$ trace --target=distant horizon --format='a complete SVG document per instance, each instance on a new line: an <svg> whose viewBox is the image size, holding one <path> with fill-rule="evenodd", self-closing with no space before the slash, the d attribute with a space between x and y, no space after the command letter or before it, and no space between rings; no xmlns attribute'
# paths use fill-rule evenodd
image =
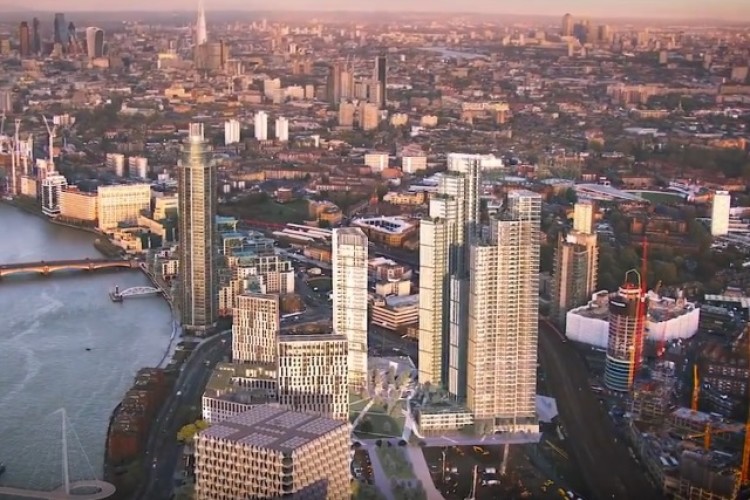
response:
<svg viewBox="0 0 750 500"><path fill-rule="evenodd" d="M576 19L614 19L741 22L750 20L750 0L714 0L710 5L704 0L663 0L657 3L650 0L638 0L601 2L593 0L570 0L563 2L552 0L526 0L517 6L503 5L487 0L466 0L458 5L451 0L433 0L422 6L424 0L401 1L397 0L380 0L377 10L360 6L355 7L343 0L319 0L314 9L304 0L280 0L275 3L275 8L271 9L259 2L241 5L234 5L239 0L219 0L206 7L206 14L228 12L260 12L272 14L319 13L323 15L335 13L430 14L480 15L484 14L501 16L561 18L566 13L570 13ZM65 3L52 0L37 0L32 8L19 9L17 0L0 0L0 12L19 15L40 14L60 12L97 14L118 13L164 13L187 14L197 11L199 1L194 0L194 9L182 0L163 0L155 4L142 0L131 0L125 8L117 4L101 4L91 0L69 0ZM610 3L609 7L601 3ZM101 8L110 6L118 8Z"/></svg>

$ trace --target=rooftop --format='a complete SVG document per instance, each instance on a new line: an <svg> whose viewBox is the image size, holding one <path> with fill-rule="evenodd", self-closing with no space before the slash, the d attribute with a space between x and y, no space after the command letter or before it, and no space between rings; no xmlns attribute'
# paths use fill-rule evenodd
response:
<svg viewBox="0 0 750 500"><path fill-rule="evenodd" d="M395 234L401 234L414 228L415 224L409 220L399 217L393 217L379 216L381 217L364 218L353 221L354 224L375 228L380 231Z"/></svg>
<svg viewBox="0 0 750 500"><path fill-rule="evenodd" d="M261 405L228 419L205 430L200 433L200 438L231 441L239 444L272 450L284 453L290 453L304 446L337 429L349 425L344 422L309 414L292 411L269 405Z"/></svg>

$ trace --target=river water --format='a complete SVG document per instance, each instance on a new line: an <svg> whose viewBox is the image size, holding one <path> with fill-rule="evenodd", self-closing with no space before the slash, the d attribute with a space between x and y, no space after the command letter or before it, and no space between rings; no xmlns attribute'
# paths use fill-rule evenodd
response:
<svg viewBox="0 0 750 500"><path fill-rule="evenodd" d="M127 299L122 303L111 303L107 292L117 284L121 289L150 284L140 271L122 270L59 274L46 277L28 275L8 277L0 281L0 461L6 465L6 471L0 478L0 485L47 490L62 485L62 413L57 411L64 407L66 414L70 480L101 478L107 427L110 414L130 386L138 368L157 365L170 345L172 325L169 307L161 297ZM0 203L0 264L37 261L101 257L92 244L96 235L54 225Z"/></svg>

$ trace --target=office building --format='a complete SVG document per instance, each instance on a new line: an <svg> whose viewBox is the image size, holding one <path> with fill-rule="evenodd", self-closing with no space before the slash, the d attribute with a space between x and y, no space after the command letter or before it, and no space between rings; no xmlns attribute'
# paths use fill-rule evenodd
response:
<svg viewBox="0 0 750 500"><path fill-rule="evenodd" d="M239 121L234 119L230 119L224 123L224 137L225 145L229 145L241 142L240 141L240 137L241 127Z"/></svg>
<svg viewBox="0 0 750 500"><path fill-rule="evenodd" d="M574 29L574 20L572 14L567 13L562 17L561 36L572 36Z"/></svg>
<svg viewBox="0 0 750 500"><path fill-rule="evenodd" d="M34 54L39 55L41 52L41 43L40 22L38 18L34 17L32 21L32 46Z"/></svg>
<svg viewBox="0 0 750 500"><path fill-rule="evenodd" d="M380 109L385 109L387 101L386 87L387 81L387 58L385 54L382 54L376 57L374 79L376 80L378 89L377 96L378 99L376 103Z"/></svg>
<svg viewBox="0 0 750 500"><path fill-rule="evenodd" d="M236 306L233 313L232 338L232 358L234 362L245 363L276 363L277 340L280 324L279 295L247 293L236 297Z"/></svg>
<svg viewBox="0 0 750 500"><path fill-rule="evenodd" d="M212 163L203 131L203 124L194 123L190 125L188 138L183 146L183 155L178 169L179 225L179 261L181 280L180 309L183 328L201 334L215 327L218 310L217 235L216 219L217 199L217 182L216 171Z"/></svg>
<svg viewBox="0 0 750 500"><path fill-rule="evenodd" d="M552 293L552 316L560 325L564 325L568 311L586 304L594 292L597 284L598 260L598 246L597 237L593 227L593 204L589 202L575 203L573 230L564 235L560 235L554 261Z"/></svg>
<svg viewBox="0 0 750 500"><path fill-rule="evenodd" d="M348 353L348 341L344 335L326 334L309 335L303 334L280 335L278 343L278 389L279 403L287 409L311 413L346 422L349 416Z"/></svg>
<svg viewBox="0 0 750 500"><path fill-rule="evenodd" d="M94 59L104 57L104 32L102 29L95 27L88 27L86 30L86 36L87 54L89 59Z"/></svg>
<svg viewBox="0 0 750 500"><path fill-rule="evenodd" d="M283 117L277 117L275 124L275 137L278 142L289 142L289 122L287 118Z"/></svg>
<svg viewBox="0 0 750 500"><path fill-rule="evenodd" d="M712 236L722 236L728 234L729 230L729 224L731 201L731 195L726 191L715 191L712 202L711 221L711 232Z"/></svg>
<svg viewBox="0 0 750 500"><path fill-rule="evenodd" d="M538 422L536 414L536 384L537 362L541 196L525 190L516 190L508 194L506 211L491 221L489 238L472 244L470 254L470 282L468 318L467 383L467 406L474 416L475 423L481 423L492 431L525 432L538 432Z"/></svg>
<svg viewBox="0 0 750 500"><path fill-rule="evenodd" d="M53 40L55 44L60 44L63 48L67 48L69 41L69 36L68 25L65 20L65 16L64 13L56 13L54 16L54 25Z"/></svg>
<svg viewBox="0 0 750 500"><path fill-rule="evenodd" d="M370 167L373 172L378 173L388 168L389 164L389 157L388 153L384 152L371 152L365 154L364 159L364 164L369 167Z"/></svg>
<svg viewBox="0 0 750 500"><path fill-rule="evenodd" d="M641 362L644 331L644 321L648 307L647 298L642 294L639 276L636 284L626 282L620 289L618 293L609 297L609 327L607 351L605 360L604 383L607 388L613 391L626 392L632 388L637 369ZM631 271L632 275L637 275L636 271Z"/></svg>
<svg viewBox="0 0 750 500"><path fill-rule="evenodd" d="M367 382L367 328L368 296L367 283L368 239L360 228L340 228L333 230L332 253L333 321L334 333L347 337L348 345L349 384L354 388L362 388Z"/></svg>
<svg viewBox="0 0 750 500"><path fill-rule="evenodd" d="M43 179L41 185L41 204L43 213L50 217L57 217L60 213L60 202L62 190L67 187L67 181L64 176L56 172L52 172Z"/></svg>
<svg viewBox="0 0 750 500"><path fill-rule="evenodd" d="M289 497L310 500L349 498L351 474L349 465L350 431L347 423L314 415L296 412L269 405L261 405L219 423L199 433L195 439L195 496L201 500L262 499Z"/></svg>
<svg viewBox="0 0 750 500"><path fill-rule="evenodd" d="M139 183L107 186L98 187L98 228L103 231L112 231L122 224L135 224L140 214L145 211L150 211L151 197L150 184Z"/></svg>
<svg viewBox="0 0 750 500"><path fill-rule="evenodd" d="M83 192L72 186L62 189L60 196L60 216L65 219L87 223L94 223L98 217L98 193Z"/></svg>
<svg viewBox="0 0 750 500"><path fill-rule="evenodd" d="M32 43L31 32L28 24L25 20L19 24L19 55L23 58L29 57L31 55L32 47Z"/></svg>
<svg viewBox="0 0 750 500"><path fill-rule="evenodd" d="M255 114L254 121L254 127L255 139L259 141L264 141L268 140L268 114L264 111L259 111Z"/></svg>

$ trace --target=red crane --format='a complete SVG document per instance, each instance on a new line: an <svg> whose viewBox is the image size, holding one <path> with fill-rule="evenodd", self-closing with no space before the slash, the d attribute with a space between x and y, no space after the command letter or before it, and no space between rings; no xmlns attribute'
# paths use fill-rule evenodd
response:
<svg viewBox="0 0 750 500"><path fill-rule="evenodd" d="M642 244L642 262L640 282L640 296L637 305L635 332L635 340L633 378L636 376L640 369L646 323L647 306L646 302L647 298L647 281L648 259L648 242L645 235Z"/></svg>

